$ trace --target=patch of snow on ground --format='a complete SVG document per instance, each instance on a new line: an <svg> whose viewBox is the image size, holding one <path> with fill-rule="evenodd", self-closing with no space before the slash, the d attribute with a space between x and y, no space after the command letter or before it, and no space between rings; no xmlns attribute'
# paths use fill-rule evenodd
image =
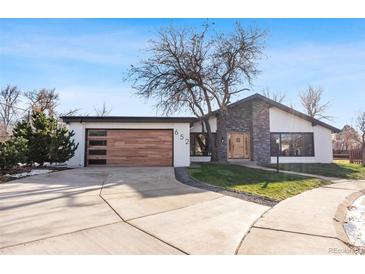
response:
<svg viewBox="0 0 365 274"><path fill-rule="evenodd" d="M15 174L8 174L4 175L13 178L21 178L23 177L37 175L44 174L52 172L52 170L48 169L34 169L28 172L24 172Z"/></svg>
<svg viewBox="0 0 365 274"><path fill-rule="evenodd" d="M350 241L350 243L357 247L365 247L365 194L354 201L354 202L348 209L345 221L344 227Z"/></svg>

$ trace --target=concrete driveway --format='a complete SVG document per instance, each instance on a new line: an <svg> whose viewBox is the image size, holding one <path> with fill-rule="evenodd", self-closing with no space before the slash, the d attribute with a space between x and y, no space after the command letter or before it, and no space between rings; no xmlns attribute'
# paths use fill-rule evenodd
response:
<svg viewBox="0 0 365 274"><path fill-rule="evenodd" d="M173 168L82 168L29 177L5 183L0 185L0 254L234 254L238 252L241 241L255 221L270 208L216 193L190 187L175 181Z"/></svg>

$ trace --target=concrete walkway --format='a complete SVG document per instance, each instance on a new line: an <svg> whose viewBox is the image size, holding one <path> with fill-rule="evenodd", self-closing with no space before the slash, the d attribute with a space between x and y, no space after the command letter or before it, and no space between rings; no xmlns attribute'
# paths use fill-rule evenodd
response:
<svg viewBox="0 0 365 274"><path fill-rule="evenodd" d="M177 182L172 168L83 168L30 177L0 184L0 254L235 254L243 238L255 221L269 208L264 206L215 193L190 187Z"/></svg>
<svg viewBox="0 0 365 274"><path fill-rule="evenodd" d="M365 196L365 181L351 181L341 180L341 182L307 191L288 199L278 204L262 216L253 226L249 233L244 239L237 254L325 254L329 255L334 254L351 254L353 253L346 243L347 239L342 227L341 218L345 213L346 207L341 205L346 199L362 190Z"/></svg>
<svg viewBox="0 0 365 274"><path fill-rule="evenodd" d="M253 161L243 160L230 160L229 162L232 164L252 168L263 170L276 172L276 169L272 168L265 167L258 165ZM325 180L334 181L332 182L341 181L343 180L338 178L332 177L324 176L313 174L298 172L294 171L282 170L281 168L280 173L281 173L304 176L307 177L317 178Z"/></svg>

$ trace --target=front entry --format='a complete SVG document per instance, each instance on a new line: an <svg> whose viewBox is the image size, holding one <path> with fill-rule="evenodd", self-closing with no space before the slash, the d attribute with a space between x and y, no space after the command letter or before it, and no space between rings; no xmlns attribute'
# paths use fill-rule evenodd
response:
<svg viewBox="0 0 365 274"><path fill-rule="evenodd" d="M249 159L250 157L250 136L248 133L236 132L229 132L228 135L228 158L231 159Z"/></svg>

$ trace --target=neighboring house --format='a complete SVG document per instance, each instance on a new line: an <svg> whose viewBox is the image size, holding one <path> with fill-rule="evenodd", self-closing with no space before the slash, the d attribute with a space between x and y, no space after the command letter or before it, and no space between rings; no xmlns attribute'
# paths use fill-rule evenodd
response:
<svg viewBox="0 0 365 274"><path fill-rule="evenodd" d="M207 148L207 139L200 121L191 117L110 117L70 116L62 118L75 133L75 141L80 144L74 156L69 162L70 166L98 165L121 166L189 166L191 161L210 161ZM256 94L231 104L229 108L229 117L226 124L227 137L219 140L223 145L223 149L219 152L224 159L242 159L253 160L260 164L272 163L276 161L277 150L276 140L279 141L280 162L285 163L299 162L304 163L332 163L332 146L331 133L340 131L338 129L258 94ZM222 130L219 110L209 118L212 131L216 133Z"/></svg>

